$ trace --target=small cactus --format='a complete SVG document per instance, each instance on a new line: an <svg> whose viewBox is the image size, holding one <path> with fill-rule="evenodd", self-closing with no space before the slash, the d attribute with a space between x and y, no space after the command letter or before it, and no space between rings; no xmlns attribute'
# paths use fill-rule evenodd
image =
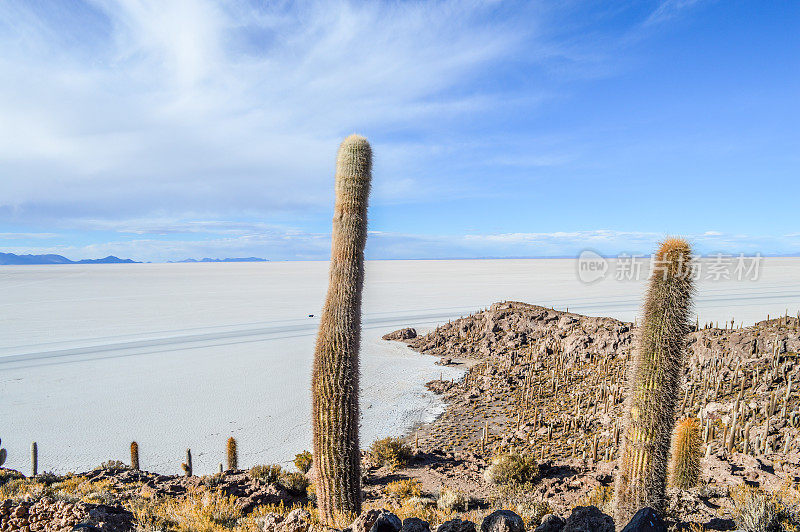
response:
<svg viewBox="0 0 800 532"><path fill-rule="evenodd" d="M7 452L4 448L0 448L0 468L5 463L7 456ZM1 445L1 441L0 439L0 443Z"/></svg>
<svg viewBox="0 0 800 532"><path fill-rule="evenodd" d="M131 469L135 470L139 470L139 447L137 442L133 441L130 445L130 454L131 458L130 463Z"/></svg>
<svg viewBox="0 0 800 532"><path fill-rule="evenodd" d="M233 471L238 470L238 457L237 442L235 438L231 437L227 441L227 469Z"/></svg>
<svg viewBox="0 0 800 532"><path fill-rule="evenodd" d="M698 420L694 418L685 418L677 424L673 438L671 471L670 476L670 484L683 490L687 490L697 485L701 470L700 462L702 453L702 445Z"/></svg>
<svg viewBox="0 0 800 532"><path fill-rule="evenodd" d="M32 442L31 447L31 467L32 477L36 477L38 473L38 447L36 442Z"/></svg>
<svg viewBox="0 0 800 532"><path fill-rule="evenodd" d="M180 465L187 477L191 477L193 472L192 465L192 459L191 450L187 448L186 453L186 461Z"/></svg>

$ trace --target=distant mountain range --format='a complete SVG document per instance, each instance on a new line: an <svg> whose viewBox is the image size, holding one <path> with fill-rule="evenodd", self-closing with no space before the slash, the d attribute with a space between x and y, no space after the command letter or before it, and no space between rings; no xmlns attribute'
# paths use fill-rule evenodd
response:
<svg viewBox="0 0 800 532"><path fill-rule="evenodd" d="M254 257L247 257L245 258L232 258L218 259L204 258L200 260L194 259L187 259L180 261L176 261L182 263L193 263L202 262L207 263L236 262L267 262L267 259Z"/></svg>
<svg viewBox="0 0 800 532"><path fill-rule="evenodd" d="M59 264L123 264L140 263L131 259L121 259L115 256L109 256L99 259L86 259L75 261L69 259L61 255L54 254L32 255L18 255L11 253L0 253L0 265L36 265ZM267 259L252 257L246 257L244 258L228 258L220 259L204 258L200 260L194 259L187 259L180 261L172 261L183 263L220 263L243 262L267 262Z"/></svg>
<svg viewBox="0 0 800 532"><path fill-rule="evenodd" d="M73 261L63 256L55 254L35 255L18 255L11 253L0 253L0 265L35 265L58 264L109 264L134 263L138 262L130 259L121 259L115 256L109 256L99 259L85 259L77 261Z"/></svg>

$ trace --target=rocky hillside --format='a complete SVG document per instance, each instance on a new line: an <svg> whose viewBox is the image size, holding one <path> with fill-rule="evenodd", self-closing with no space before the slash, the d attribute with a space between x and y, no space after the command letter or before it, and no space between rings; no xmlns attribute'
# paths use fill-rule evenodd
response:
<svg viewBox="0 0 800 532"><path fill-rule="evenodd" d="M635 331L634 325L609 318L590 317L517 302L502 302L476 314L444 324L424 336L398 332L386 337L400 337L415 350L441 358L441 364L466 363L470 367L461 382L431 381L429 388L444 395L450 408L434 423L420 428L412 437L422 445L489 456L504 449L514 449L546 459L590 458L596 460L613 460L618 450L622 426L625 373L631 354ZM730 329L704 328L690 333L681 416L700 416L712 452L746 451L751 455L786 455L800 451L798 428L800 424L797 353L800 349L797 317L780 317L745 328Z"/></svg>

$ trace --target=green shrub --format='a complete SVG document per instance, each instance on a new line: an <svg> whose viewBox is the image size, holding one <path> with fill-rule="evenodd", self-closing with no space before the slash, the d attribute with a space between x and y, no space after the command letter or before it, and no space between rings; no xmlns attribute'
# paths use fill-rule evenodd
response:
<svg viewBox="0 0 800 532"><path fill-rule="evenodd" d="M375 467L381 467L385 465L392 469L397 469L403 467L408 463L412 456L412 451L410 447L404 443L398 438L387 437L374 442L370 448L368 456L370 464Z"/></svg>
<svg viewBox="0 0 800 532"><path fill-rule="evenodd" d="M538 480L540 474L537 462L531 456L525 456L515 453L497 455L484 473L484 478L488 483L499 486L507 485L526 486L531 484Z"/></svg>
<svg viewBox="0 0 800 532"><path fill-rule="evenodd" d="M259 480L268 484L278 483L284 473L280 465L273 464L271 465L258 465L251 468L250 473L251 478Z"/></svg>
<svg viewBox="0 0 800 532"><path fill-rule="evenodd" d="M295 467L302 473L308 473L312 466L312 453L306 450L301 453L296 455L294 462Z"/></svg>

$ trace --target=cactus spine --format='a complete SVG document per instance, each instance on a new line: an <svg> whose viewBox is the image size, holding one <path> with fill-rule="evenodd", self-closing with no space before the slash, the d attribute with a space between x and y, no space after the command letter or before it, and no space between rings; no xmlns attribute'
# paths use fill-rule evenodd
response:
<svg viewBox="0 0 800 532"><path fill-rule="evenodd" d="M364 137L352 134L342 142L338 150L335 180L336 197L334 211L328 293L322 314L316 343L312 381L313 465L315 472L319 514L323 524L334 526L347 515L359 514L361 510L361 486L359 432L359 360L361 317L361 297L364 274L363 254L367 236L367 210L371 179L372 155L370 145Z"/></svg>
<svg viewBox="0 0 800 532"><path fill-rule="evenodd" d="M193 472L192 463L192 459L191 450L187 448L186 453L186 461L180 465L187 477L191 477Z"/></svg>
<svg viewBox="0 0 800 532"><path fill-rule="evenodd" d="M38 473L38 446L36 442L32 442L31 447L31 467L32 477L36 477Z"/></svg>
<svg viewBox="0 0 800 532"><path fill-rule="evenodd" d="M134 440L130 445L130 457L131 469L135 470L139 470L139 450L138 443Z"/></svg>
<svg viewBox="0 0 800 532"><path fill-rule="evenodd" d="M694 288L690 265L692 248L682 239L667 239L661 245L654 258L653 271L644 306L644 319L638 334L635 357L630 371L627 422L615 492L615 519L617 523L627 523L638 510L649 506L663 514L669 448L675 415L676 401L679 395L686 337L691 328L689 317Z"/></svg>
<svg viewBox="0 0 800 532"><path fill-rule="evenodd" d="M670 477L670 484L681 489L687 490L697 485L701 470L700 463L702 450L699 423L696 418L686 418L677 423L673 439L671 472Z"/></svg>
<svg viewBox="0 0 800 532"><path fill-rule="evenodd" d="M0 448L0 467L4 464L7 458L7 453L6 449L2 448ZM1 445L1 441L0 439L0 443Z"/></svg>
<svg viewBox="0 0 800 532"><path fill-rule="evenodd" d="M238 456L237 443L234 437L230 437L227 441L226 453L227 455L227 469L233 471L238 469Z"/></svg>

